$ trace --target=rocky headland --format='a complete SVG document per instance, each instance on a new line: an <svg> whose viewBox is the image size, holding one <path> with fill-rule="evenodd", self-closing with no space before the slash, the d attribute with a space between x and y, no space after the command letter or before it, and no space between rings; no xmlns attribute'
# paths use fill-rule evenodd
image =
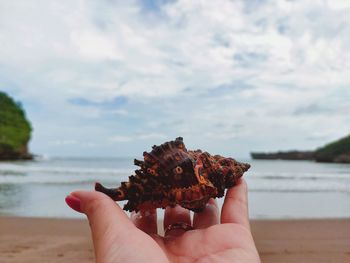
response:
<svg viewBox="0 0 350 263"><path fill-rule="evenodd" d="M253 159L276 160L313 160L317 162L342 163L350 163L350 135L345 137L312 151L287 151L271 152L267 153L261 152L252 152L251 155Z"/></svg>
<svg viewBox="0 0 350 263"><path fill-rule="evenodd" d="M21 104L13 99L5 93L0 91L0 160L20 160L33 159L33 155L29 153L28 145L31 135L32 128L30 123L27 119L24 111Z"/></svg>

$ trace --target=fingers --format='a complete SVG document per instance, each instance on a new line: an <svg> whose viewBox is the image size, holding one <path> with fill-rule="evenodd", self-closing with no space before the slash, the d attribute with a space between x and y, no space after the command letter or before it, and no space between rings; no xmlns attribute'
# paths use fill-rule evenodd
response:
<svg viewBox="0 0 350 263"><path fill-rule="evenodd" d="M164 230L165 230L171 225L177 223L184 223L190 226L191 226L191 224L190 211L177 205L177 206L173 208L169 207L166 208L164 216ZM165 232L165 237L176 237L181 235L186 231L182 229L174 229Z"/></svg>
<svg viewBox="0 0 350 263"><path fill-rule="evenodd" d="M240 224L244 226L249 229L248 206L247 189L247 185L244 179L240 179L237 184L237 185L231 188L227 191L221 213L221 223L235 223Z"/></svg>
<svg viewBox="0 0 350 263"><path fill-rule="evenodd" d="M211 226L219 223L219 211L218 206L216 200L212 199L210 199L205 208L203 212L198 213L194 213L193 222L193 226L196 230L197 229L207 228Z"/></svg>
<svg viewBox="0 0 350 263"><path fill-rule="evenodd" d="M69 200L73 197L76 210L86 214L89 221L96 253L96 259L100 259L105 256L110 246L116 246L125 242L129 236L129 230L135 227L123 211L112 199L101 193L89 191L76 191L66 198L67 204L72 207Z"/></svg>
<svg viewBox="0 0 350 263"><path fill-rule="evenodd" d="M146 211L139 211L138 213L132 212L130 216L131 219L135 226L144 232L150 235L153 234L157 234L157 216L156 209L152 209L154 210Z"/></svg>

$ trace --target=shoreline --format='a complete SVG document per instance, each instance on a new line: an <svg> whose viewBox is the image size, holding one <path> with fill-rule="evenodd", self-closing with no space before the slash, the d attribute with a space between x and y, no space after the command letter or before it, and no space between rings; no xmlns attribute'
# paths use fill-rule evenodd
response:
<svg viewBox="0 0 350 263"><path fill-rule="evenodd" d="M350 218L343 219L317 219L279 220L251 220L251 226L253 235L261 257L262 262L350 262ZM77 219L68 219L28 218L4 216L0 216L0 258L9 263L16 262L94 262L93 248L87 220Z"/></svg>

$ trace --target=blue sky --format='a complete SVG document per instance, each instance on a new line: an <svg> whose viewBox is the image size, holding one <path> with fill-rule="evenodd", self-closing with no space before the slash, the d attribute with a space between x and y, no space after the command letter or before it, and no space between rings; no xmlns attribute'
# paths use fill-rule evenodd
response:
<svg viewBox="0 0 350 263"><path fill-rule="evenodd" d="M22 102L34 127L31 149L35 153L53 156L138 156L153 145L182 135L189 148L201 148L210 152L242 158L247 157L251 150L264 150L311 149L349 133L350 129L350 1L283 1L230 1L226 0L208 1L73 1L28 1L0 1L0 88Z"/></svg>

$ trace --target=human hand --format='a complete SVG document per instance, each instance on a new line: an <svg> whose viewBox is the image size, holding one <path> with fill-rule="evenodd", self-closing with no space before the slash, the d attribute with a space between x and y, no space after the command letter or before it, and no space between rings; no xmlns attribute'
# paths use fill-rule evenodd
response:
<svg viewBox="0 0 350 263"><path fill-rule="evenodd" d="M247 198L247 185L241 178L237 185L227 191L220 218L219 210L215 201L211 199L203 212L194 214L193 224L191 224L190 211L179 206L172 208L168 207L165 211L164 218L164 229L171 225L179 222L191 225L195 229L188 231L181 229L173 229L165 232L164 237L157 234L157 216L155 211L132 213L129 219L125 212L111 199L102 193L90 191L77 191L72 193L66 199L67 204L72 208L87 215L91 229L95 252L96 262L100 263L129 262L236 262L253 263L260 262L259 256L252 237L249 224Z"/></svg>

